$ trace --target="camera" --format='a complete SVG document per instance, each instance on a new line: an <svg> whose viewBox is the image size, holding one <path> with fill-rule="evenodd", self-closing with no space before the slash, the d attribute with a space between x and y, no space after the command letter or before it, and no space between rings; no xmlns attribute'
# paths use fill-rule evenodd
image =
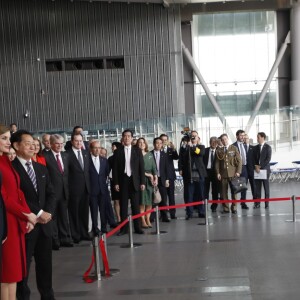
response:
<svg viewBox="0 0 300 300"><path fill-rule="evenodd" d="M192 132L189 127L184 127L183 131L181 131L181 133L183 136L181 142L185 142L188 143L190 141L195 140L195 136L194 138L191 133L192 133Z"/></svg>

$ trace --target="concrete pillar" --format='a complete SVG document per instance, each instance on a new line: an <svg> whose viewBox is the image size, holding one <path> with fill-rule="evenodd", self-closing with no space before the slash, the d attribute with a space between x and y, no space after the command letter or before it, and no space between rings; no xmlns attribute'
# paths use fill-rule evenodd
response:
<svg viewBox="0 0 300 300"><path fill-rule="evenodd" d="M290 106L296 105L300 105L300 48L300 1L294 0L292 5L291 14L291 20L290 24L291 32L291 72L290 91Z"/></svg>

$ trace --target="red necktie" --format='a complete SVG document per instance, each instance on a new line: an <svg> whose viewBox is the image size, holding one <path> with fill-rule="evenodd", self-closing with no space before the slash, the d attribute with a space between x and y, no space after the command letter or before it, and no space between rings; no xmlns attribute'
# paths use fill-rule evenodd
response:
<svg viewBox="0 0 300 300"><path fill-rule="evenodd" d="M57 161L57 163L60 173L63 174L63 169L59 158L59 154L56 155Z"/></svg>

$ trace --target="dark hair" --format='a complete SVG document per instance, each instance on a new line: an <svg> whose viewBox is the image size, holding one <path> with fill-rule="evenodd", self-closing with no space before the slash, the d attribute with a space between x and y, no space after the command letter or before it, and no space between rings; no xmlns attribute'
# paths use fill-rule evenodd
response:
<svg viewBox="0 0 300 300"><path fill-rule="evenodd" d="M123 145L119 142L114 142L113 141L112 146L115 146L117 149L121 146Z"/></svg>
<svg viewBox="0 0 300 300"><path fill-rule="evenodd" d="M225 135L228 139L228 135L225 133L224 133L218 138L222 139Z"/></svg>
<svg viewBox="0 0 300 300"><path fill-rule="evenodd" d="M158 140L162 141L160 137L157 137L153 139L153 144L154 146L157 140Z"/></svg>
<svg viewBox="0 0 300 300"><path fill-rule="evenodd" d="M238 136L243 133L245 133L245 131L240 129L238 131L237 129L236 136Z"/></svg>
<svg viewBox="0 0 300 300"><path fill-rule="evenodd" d="M259 135L264 138L265 141L266 139L266 134L263 132L258 132L257 136L258 135Z"/></svg>
<svg viewBox="0 0 300 300"><path fill-rule="evenodd" d="M80 128L83 129L83 127L78 125L74 127L72 132L74 133L76 130Z"/></svg>
<svg viewBox="0 0 300 300"><path fill-rule="evenodd" d="M163 134L160 135L159 138L166 137L167 137L168 140L168 135L163 133Z"/></svg>
<svg viewBox="0 0 300 300"><path fill-rule="evenodd" d="M128 132L130 133L133 138L133 134L132 130L128 129L125 129L122 133L122 137L124 137L124 134Z"/></svg>
<svg viewBox="0 0 300 300"><path fill-rule="evenodd" d="M32 135L29 131L21 129L17 131L12 135L10 140L11 142L12 147L16 150L13 146L14 143L20 143L22 140L22 136L24 135L28 135L32 136Z"/></svg>
<svg viewBox="0 0 300 300"><path fill-rule="evenodd" d="M40 148L39 153L38 151L37 156L42 156L42 145L40 139L36 137L33 137L34 142L35 141L38 141Z"/></svg>
<svg viewBox="0 0 300 300"><path fill-rule="evenodd" d="M8 126L11 127L14 125L17 126L17 124L16 123L12 123Z"/></svg>
<svg viewBox="0 0 300 300"><path fill-rule="evenodd" d="M80 133L72 133L71 137L71 141L73 141L75 136L80 135L83 139L83 135Z"/></svg>

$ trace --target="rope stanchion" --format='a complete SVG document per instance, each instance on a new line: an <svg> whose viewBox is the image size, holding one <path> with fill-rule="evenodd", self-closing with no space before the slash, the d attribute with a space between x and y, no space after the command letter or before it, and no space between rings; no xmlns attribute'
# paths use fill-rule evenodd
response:
<svg viewBox="0 0 300 300"><path fill-rule="evenodd" d="M168 232L166 231L162 231L160 230L159 217L159 210L160 210L158 206L156 206L155 209L156 218L155 219L155 224L156 230L155 232L151 232L150 234L155 235L165 234Z"/></svg>
<svg viewBox="0 0 300 300"><path fill-rule="evenodd" d="M296 221L296 215L295 206L296 196L294 195L290 198L292 201L292 220L286 220L286 222L291 222L295 223Z"/></svg>
<svg viewBox="0 0 300 300"><path fill-rule="evenodd" d="M132 216L130 215L128 216L129 228L129 233L128 231L129 239L129 244L122 245L119 247L124 248L134 248L142 246L142 244L140 243L133 243L133 223Z"/></svg>

